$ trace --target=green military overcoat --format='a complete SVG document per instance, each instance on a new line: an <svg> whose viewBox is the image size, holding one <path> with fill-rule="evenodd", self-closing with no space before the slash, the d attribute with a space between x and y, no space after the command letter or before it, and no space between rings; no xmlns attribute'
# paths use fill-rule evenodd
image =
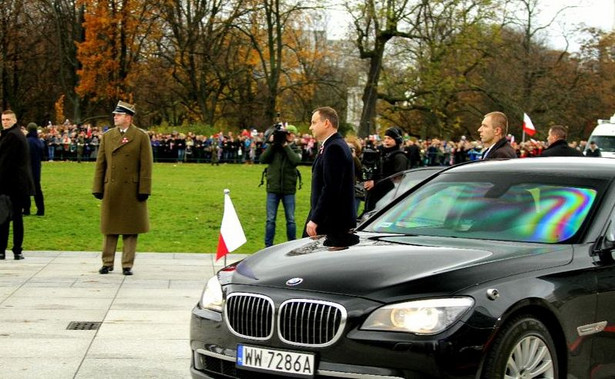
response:
<svg viewBox="0 0 615 379"><path fill-rule="evenodd" d="M149 219L147 205L147 201L139 201L138 194L151 195L151 186L153 159L150 139L145 131L131 125L122 136L117 127L110 129L102 137L97 157L92 193L103 193L100 228L103 234L139 234L149 231Z"/></svg>

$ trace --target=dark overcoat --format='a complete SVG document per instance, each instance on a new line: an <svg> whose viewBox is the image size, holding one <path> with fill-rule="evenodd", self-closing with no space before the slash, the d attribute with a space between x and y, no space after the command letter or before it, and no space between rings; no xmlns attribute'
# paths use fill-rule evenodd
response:
<svg viewBox="0 0 615 379"><path fill-rule="evenodd" d="M92 193L103 193L101 212L101 233L106 234L137 234L149 231L149 221L147 205L147 201L139 201L137 194L151 194L151 186L153 159L151 145L149 137L145 131L131 125L122 136L117 127L109 130L102 137L96 162L95 174Z"/></svg>
<svg viewBox="0 0 615 379"><path fill-rule="evenodd" d="M356 216L354 208L354 164L352 155L346 142L337 132L327 139L313 164L312 171L311 202L311 209L308 218L317 224L317 234L336 235L346 233L356 226Z"/></svg>
<svg viewBox="0 0 615 379"><path fill-rule="evenodd" d="M486 158L484 158L488 160L493 159L504 159L517 158L517 154L510 144L506 138L501 138L491 149L488 153Z"/></svg>
<svg viewBox="0 0 615 379"><path fill-rule="evenodd" d="M31 166L33 179L35 183L41 183L41 170L44 151L44 145L43 141L39 138L36 129L32 132L28 132L26 136L27 142L29 147L30 159Z"/></svg>
<svg viewBox="0 0 615 379"><path fill-rule="evenodd" d="M544 157L561 156L584 156L581 152L569 146L567 140L558 140L548 146L540 155Z"/></svg>
<svg viewBox="0 0 615 379"><path fill-rule="evenodd" d="M29 196L34 195L34 186L30 164L30 158L28 144L24 135L19 125L15 124L11 128L3 129L0 133L0 193L9 195L13 200L17 199L21 201Z"/></svg>

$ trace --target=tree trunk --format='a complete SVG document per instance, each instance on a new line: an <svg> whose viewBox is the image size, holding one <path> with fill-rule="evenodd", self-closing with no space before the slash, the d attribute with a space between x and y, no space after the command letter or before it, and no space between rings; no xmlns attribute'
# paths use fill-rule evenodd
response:
<svg viewBox="0 0 615 379"><path fill-rule="evenodd" d="M358 134L360 138L364 138L377 131L376 118L376 109L378 97L378 85L382 64L384 52L384 47L386 42L379 39L369 59L370 63L369 71L362 98L363 102L363 106Z"/></svg>

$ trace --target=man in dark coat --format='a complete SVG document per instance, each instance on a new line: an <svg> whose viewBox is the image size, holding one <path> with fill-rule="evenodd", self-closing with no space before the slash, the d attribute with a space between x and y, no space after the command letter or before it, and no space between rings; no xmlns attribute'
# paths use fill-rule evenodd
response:
<svg viewBox="0 0 615 379"><path fill-rule="evenodd" d="M506 115L501 112L492 112L485 115L480 127L478 130L482 142L486 150L483 151L482 156L482 160L493 159L517 158L517 154L506 138L508 131L508 121Z"/></svg>
<svg viewBox="0 0 615 379"><path fill-rule="evenodd" d="M27 127L27 133L26 137L29 148L31 168L35 189L34 198L37 211L36 216L43 216L45 212L44 202L44 198L41 185L41 169L44 150L44 142L39 138L38 131L38 126L34 123L29 123ZM30 197L27 197L23 213L25 215L30 215L31 202Z"/></svg>
<svg viewBox="0 0 615 379"><path fill-rule="evenodd" d="M149 219L146 201L151 193L151 185L153 158L150 140L146 132L132 124L135 108L132 104L120 101L114 112L114 122L116 127L109 130L102 137L97 159L92 193L98 199L102 199L101 214L101 231L104 236L102 258L103 265L98 273L105 274L113 270L114 259L119 235L123 236L122 266L124 275L131 275L135 256L138 234L149 231Z"/></svg>
<svg viewBox="0 0 615 379"><path fill-rule="evenodd" d="M305 229L304 235L315 237L319 235L327 235L323 245L334 247L346 247L358 243L358 237L350 231L356 226L356 215L354 209L354 165L351 152L346 142L338 132L339 119L335 109L328 107L322 107L315 110L312 116L310 129L316 139L320 144L319 150L312 167L311 207Z"/></svg>
<svg viewBox="0 0 615 379"><path fill-rule="evenodd" d="M542 151L541 155L542 157L565 156L584 156L583 153L569 146L567 140L567 131L565 126L559 125L554 125L550 127L547 139L548 143L548 147Z"/></svg>
<svg viewBox="0 0 615 379"><path fill-rule="evenodd" d="M422 165L420 148L417 141L410 139L407 143L404 149L407 159L409 160L410 168L414 168L418 167Z"/></svg>
<svg viewBox="0 0 615 379"><path fill-rule="evenodd" d="M595 141L591 141L588 145L588 147L585 151L585 156L590 157L601 157L601 151L599 147L597 146Z"/></svg>
<svg viewBox="0 0 615 379"><path fill-rule="evenodd" d="M26 138L17 122L16 114L12 111L8 110L2 112L2 123L3 129L0 133L0 194L9 195L12 215L0 227L0 259L5 259L5 252L8 245L10 222L13 223L13 250L15 260L23 260L22 247L24 236L24 229L22 212L27 198L34 194L34 187L30 165L30 158Z"/></svg>

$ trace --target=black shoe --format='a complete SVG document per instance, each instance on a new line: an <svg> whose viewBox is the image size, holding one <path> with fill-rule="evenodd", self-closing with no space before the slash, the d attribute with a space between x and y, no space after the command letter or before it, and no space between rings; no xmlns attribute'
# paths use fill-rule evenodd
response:
<svg viewBox="0 0 615 379"><path fill-rule="evenodd" d="M131 268L129 268L125 267L124 269L123 267L123 275L133 275L132 270L131 272Z"/></svg>
<svg viewBox="0 0 615 379"><path fill-rule="evenodd" d="M38 212L37 211L36 216L44 216L44 212Z"/></svg>
<svg viewBox="0 0 615 379"><path fill-rule="evenodd" d="M15 253L14 256L14 260L21 260L25 259L23 255L21 254L23 253Z"/></svg>
<svg viewBox="0 0 615 379"><path fill-rule="evenodd" d="M103 266L99 269L99 273L102 274L107 274L111 271L113 271L113 267L107 266Z"/></svg>

